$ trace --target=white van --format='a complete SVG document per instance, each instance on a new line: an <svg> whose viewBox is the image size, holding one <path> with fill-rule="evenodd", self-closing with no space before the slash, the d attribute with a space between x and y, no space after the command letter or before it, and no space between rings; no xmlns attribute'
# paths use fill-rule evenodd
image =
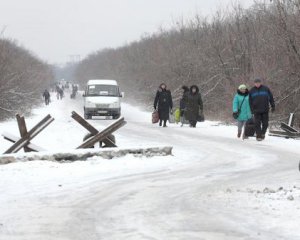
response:
<svg viewBox="0 0 300 240"><path fill-rule="evenodd" d="M90 119L94 116L111 116L115 119L119 118L121 114L121 103L120 99L123 95L123 93L120 93L119 87L116 80L89 80L86 87L84 95L83 94L84 100L84 119Z"/></svg>

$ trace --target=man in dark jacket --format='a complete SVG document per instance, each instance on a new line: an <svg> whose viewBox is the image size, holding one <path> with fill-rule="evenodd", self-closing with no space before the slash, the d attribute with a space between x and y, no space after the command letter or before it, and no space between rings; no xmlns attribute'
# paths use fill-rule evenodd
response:
<svg viewBox="0 0 300 240"><path fill-rule="evenodd" d="M255 123L256 138L259 142L265 138L266 131L268 127L269 117L269 103L271 106L271 111L274 112L275 110L275 104L274 99L272 93L268 87L263 85L262 84L261 79L255 79L254 82L254 87L250 90L249 95L249 101L251 110L254 115Z"/></svg>
<svg viewBox="0 0 300 240"><path fill-rule="evenodd" d="M45 101L45 104L48 105L50 101L50 94L48 90L46 88L43 94L43 97Z"/></svg>
<svg viewBox="0 0 300 240"><path fill-rule="evenodd" d="M189 93L184 95L184 102L186 107L185 116L188 121L189 119L190 125L190 127L196 127L197 122L199 117L199 111L203 112L203 104L200 92L199 93L199 88L195 85L194 85L190 87L190 91Z"/></svg>
<svg viewBox="0 0 300 240"><path fill-rule="evenodd" d="M167 90L166 84L162 83L159 88L156 94L156 96L154 102L154 107L155 111L157 108L159 115L159 120L160 118L159 125L160 126L162 126L162 121L163 123L163 127L167 127L166 125L166 121L169 120L169 113L170 109L172 112L173 105L171 93L169 90Z"/></svg>

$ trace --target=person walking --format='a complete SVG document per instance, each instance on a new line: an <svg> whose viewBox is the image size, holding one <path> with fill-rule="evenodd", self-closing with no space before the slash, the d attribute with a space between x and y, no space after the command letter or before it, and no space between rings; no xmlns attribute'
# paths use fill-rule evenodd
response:
<svg viewBox="0 0 300 240"><path fill-rule="evenodd" d="M199 117L199 111L203 112L203 104L200 92L198 86L194 85L193 84L190 88L190 89L189 93L184 95L184 103L186 107L185 116L185 117L189 122L191 127L195 128Z"/></svg>
<svg viewBox="0 0 300 240"><path fill-rule="evenodd" d="M254 115L256 138L259 142L265 139L265 135L268 127L269 117L269 106L271 106L271 111L274 112L275 110L275 104L272 92L271 91L268 87L262 84L262 80L258 78L254 80L254 87L252 87L249 93L249 98L250 106L251 110Z"/></svg>
<svg viewBox="0 0 300 240"><path fill-rule="evenodd" d="M43 97L45 101L45 104L48 105L49 105L50 101L50 94L48 90L46 88L43 94Z"/></svg>
<svg viewBox="0 0 300 240"><path fill-rule="evenodd" d="M159 126L160 126L167 127L166 123L169 118L169 116L170 110L172 114L172 110L173 106L172 98L170 90L167 90L167 88L166 84L162 83L159 87L156 94L154 102L154 109L157 110L158 110L159 116Z"/></svg>
<svg viewBox="0 0 300 240"><path fill-rule="evenodd" d="M182 86L183 93L182 94L182 98L180 100L180 117L181 127L183 126L186 120L185 117L186 105L184 100L186 96L189 92L189 88L186 86Z"/></svg>
<svg viewBox="0 0 300 240"><path fill-rule="evenodd" d="M237 119L238 131L237 136L239 139L242 135L242 139L245 139L245 130L246 122L250 119L252 118L252 114L249 102L249 92L246 85L242 84L238 88L233 100L233 113L238 115ZM243 136L242 134L243 131Z"/></svg>

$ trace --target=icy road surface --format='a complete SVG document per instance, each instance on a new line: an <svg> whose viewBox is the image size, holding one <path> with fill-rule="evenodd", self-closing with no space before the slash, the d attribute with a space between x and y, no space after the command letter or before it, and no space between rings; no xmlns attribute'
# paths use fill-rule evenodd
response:
<svg viewBox="0 0 300 240"><path fill-rule="evenodd" d="M60 163L44 161L37 161L0 165L0 240L173 240L204 240L277 239L300 240L300 174L298 168L300 157L300 141L296 140L268 137L262 142L257 142L253 139L242 141L236 138L236 128L232 126L219 126L214 122L199 123L196 129L171 125L167 128L161 128L150 123L150 113L142 111L127 104L123 104L123 115L128 124L116 133L117 144L122 147L174 146L173 156L164 157L142 158L131 156L110 160L106 160L94 158L86 162ZM54 122L31 142L50 151L73 151L81 142L86 130L70 117L73 109L82 115L82 97L72 100L68 96L61 101L53 97L50 106L35 109L33 117L26 118L29 129L49 113L55 118ZM0 123L0 132L10 132L18 135L16 120ZM89 122L100 129L112 122L108 120L90 120ZM4 152L11 144L1 137L0 142L0 153Z"/></svg>

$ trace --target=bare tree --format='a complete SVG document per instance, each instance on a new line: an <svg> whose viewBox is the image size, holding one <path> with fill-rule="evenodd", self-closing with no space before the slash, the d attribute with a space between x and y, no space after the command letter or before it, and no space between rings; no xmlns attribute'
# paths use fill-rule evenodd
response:
<svg viewBox="0 0 300 240"><path fill-rule="evenodd" d="M12 41L5 39L0 39L0 120L14 116L17 112L24 114L30 112L32 106L41 102L41 95L43 90L50 85L53 80L53 77L51 67L33 56L27 51L19 47Z"/></svg>
<svg viewBox="0 0 300 240"><path fill-rule="evenodd" d="M150 35L144 35L140 40L116 49L107 49L92 54L82 61L76 70L75 77L83 83L90 78L114 78L118 79L123 89L128 92L127 97L150 107L157 87L161 82L165 82L172 91L175 100L179 100L181 93L180 88L183 84L187 85L198 84L203 95L205 112L212 119L230 119L232 98L239 84L245 83L251 86L254 77L262 77L273 90L277 104L276 119L283 119L287 117L287 113L292 112L300 113L300 5L299 0L275 0L271 2L257 1L251 8L246 10L236 4L229 13L219 12L209 21L197 15L188 22L179 21L175 22L172 28L167 30L161 28L157 33Z"/></svg>

